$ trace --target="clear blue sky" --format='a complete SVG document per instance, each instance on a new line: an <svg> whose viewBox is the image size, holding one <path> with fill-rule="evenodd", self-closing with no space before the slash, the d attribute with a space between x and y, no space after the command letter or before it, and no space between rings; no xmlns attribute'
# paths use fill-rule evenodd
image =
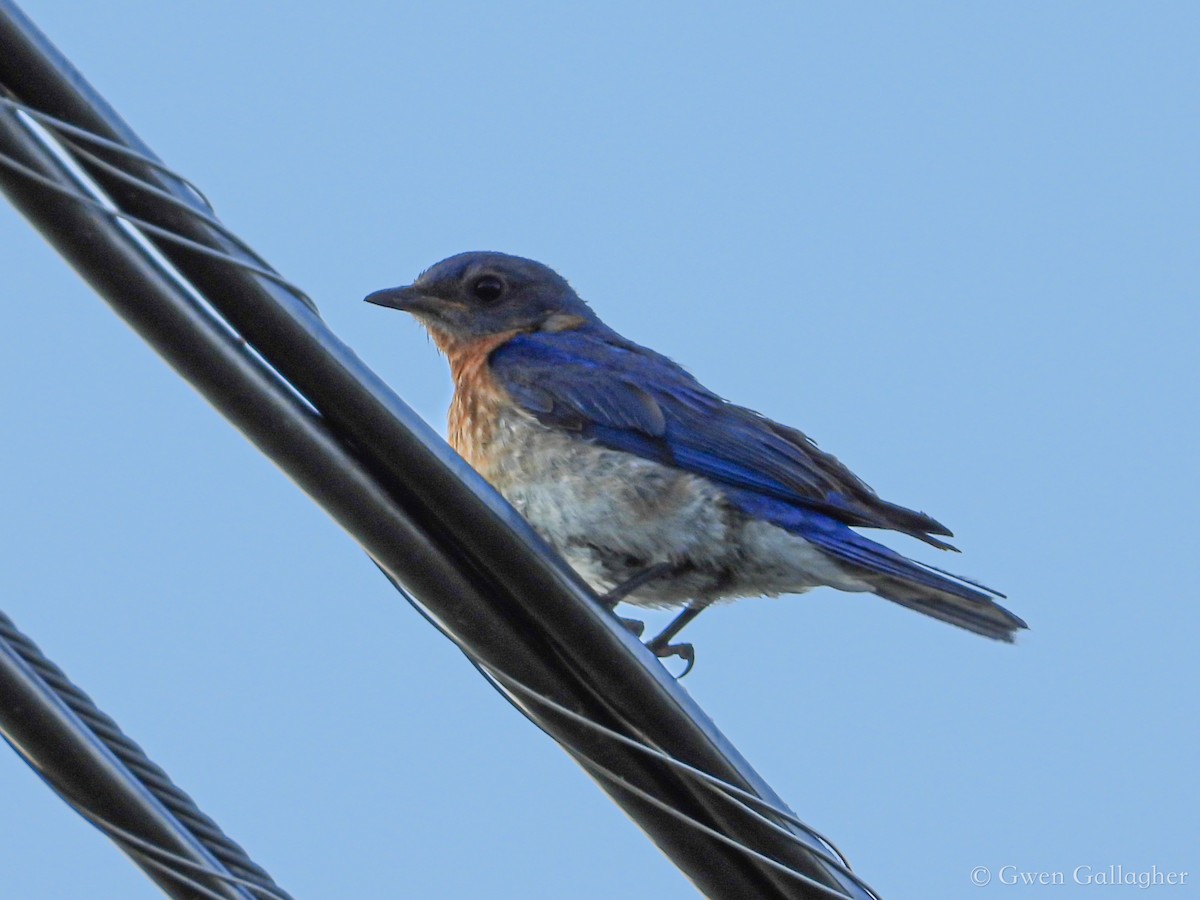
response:
<svg viewBox="0 0 1200 900"><path fill-rule="evenodd" d="M25 3L24 7L161 156L204 188L227 223L318 301L330 325L440 430L450 390L445 365L411 320L360 303L367 291L407 281L428 264L463 249L504 249L551 263L619 330L675 357L722 394L806 430L892 500L930 511L955 529L964 555L940 563L1002 589L1033 628L1016 647L996 645L868 597L825 592L711 610L688 630L699 660L685 686L798 813L831 835L886 898L1099 897L1096 887L971 887L973 866L1070 873L1077 866L1194 871L1190 888L1158 888L1152 896L1193 897L1199 882L1197 651L1197 289L1200 284L1200 11L1191 3L793 4L299 4ZM568 758L496 697L455 651L401 601L349 538L152 354L7 206L0 206L6 325L0 332L5 420L1 606L296 897L694 897L692 888ZM5 898L150 898L157 890L0 747L0 868Z"/></svg>

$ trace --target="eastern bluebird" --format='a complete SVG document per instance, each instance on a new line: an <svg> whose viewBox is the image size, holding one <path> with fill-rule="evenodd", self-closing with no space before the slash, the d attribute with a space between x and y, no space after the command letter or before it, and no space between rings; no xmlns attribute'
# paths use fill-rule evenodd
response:
<svg viewBox="0 0 1200 900"><path fill-rule="evenodd" d="M668 643L697 612L717 601L747 596L799 593L822 584L850 592L869 592L987 637L1009 642L1026 623L995 602L995 591L898 554L854 531L851 526L895 530L942 549L955 549L937 537L952 533L928 515L887 502L804 434L720 398L668 358L628 340L606 326L560 275L538 262L495 252L466 252L436 263L409 286L372 293L367 301L412 313L448 358L455 389L449 412L450 442L613 607L619 599L647 607L686 607L673 623L648 645L661 656L680 655L691 665L692 648Z"/></svg>

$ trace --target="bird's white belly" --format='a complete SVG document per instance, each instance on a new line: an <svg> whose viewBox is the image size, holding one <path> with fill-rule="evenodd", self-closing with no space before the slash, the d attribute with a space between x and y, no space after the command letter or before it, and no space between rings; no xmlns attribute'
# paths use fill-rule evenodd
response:
<svg viewBox="0 0 1200 900"><path fill-rule="evenodd" d="M687 568L678 575L654 581L628 597L630 602L651 606L671 606L693 601L705 603L732 597L800 592L818 584L830 584L845 590L867 590L869 586L852 578L804 539L767 523L748 519L730 505L717 485L705 479L631 454L603 448L569 433L547 427L521 414L502 415L494 433L489 466L482 473L596 591L610 590L650 565L667 562Z"/></svg>

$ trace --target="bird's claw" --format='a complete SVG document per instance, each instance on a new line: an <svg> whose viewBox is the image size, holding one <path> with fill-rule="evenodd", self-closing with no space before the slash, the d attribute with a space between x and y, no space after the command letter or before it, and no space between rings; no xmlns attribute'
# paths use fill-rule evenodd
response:
<svg viewBox="0 0 1200 900"><path fill-rule="evenodd" d="M675 679L682 679L691 671L695 663L695 655L694 646L690 643L664 644L657 641L652 641L646 645L657 657L664 660L671 657L678 657L684 661L686 667Z"/></svg>

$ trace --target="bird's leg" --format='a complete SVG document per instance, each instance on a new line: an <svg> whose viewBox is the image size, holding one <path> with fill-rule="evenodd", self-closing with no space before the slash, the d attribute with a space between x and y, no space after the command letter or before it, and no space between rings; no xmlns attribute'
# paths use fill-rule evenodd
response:
<svg viewBox="0 0 1200 900"><path fill-rule="evenodd" d="M704 610L705 606L691 605L682 610L658 636L645 644L659 658L678 656L685 662L685 669L677 678L682 678L688 674L694 665L695 659L694 646L688 643L671 644L667 643Z"/></svg>
<svg viewBox="0 0 1200 900"><path fill-rule="evenodd" d="M650 582L675 571L676 567L673 563L657 563L641 569L628 579L610 590L600 597L601 601L609 610L614 609L618 603L634 592Z"/></svg>
<svg viewBox="0 0 1200 900"><path fill-rule="evenodd" d="M676 567L670 563L659 563L643 568L628 579L601 596L600 600L609 610L613 610L619 603L632 593L654 580L674 572ZM641 636L645 627L643 622L635 619L618 616L622 624L637 637Z"/></svg>

